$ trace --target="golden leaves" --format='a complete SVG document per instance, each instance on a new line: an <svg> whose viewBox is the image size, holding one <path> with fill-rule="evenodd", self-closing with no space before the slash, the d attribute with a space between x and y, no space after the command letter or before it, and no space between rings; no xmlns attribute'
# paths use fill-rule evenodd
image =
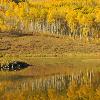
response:
<svg viewBox="0 0 100 100"><path fill-rule="evenodd" d="M77 34L77 32L79 32L78 34L90 33L91 30L93 30L93 33L96 33L96 31L99 31L100 13L100 11L99 4L95 4L97 3L97 1L85 0L86 1L80 0L67 0L69 1L63 0L64 1L58 0L54 0L51 2L31 2L33 1L25 2L21 2L17 4L13 2L9 2L2 3L2 7L3 11L0 11L0 17L3 16L3 20L6 22L7 20L11 20L11 24L12 22L17 24L17 22L16 20L22 21L23 20L28 21L26 22L30 23L30 20L35 20L34 23L35 26L35 23L38 24L39 21L42 20L41 22L45 24L51 24L53 25L48 28L52 27L51 28L53 29L46 29L47 30L51 30L53 32L52 30L58 31L58 30L62 28L60 28L56 30L56 28L61 26L62 23L63 25L63 29L65 29L65 27L68 27L66 31L66 33ZM44 27L44 25L37 25L38 26ZM59 18L60 20L62 22L59 22ZM55 22L55 26L53 26L54 24ZM94 6L91 6L92 5ZM70 32L67 32L68 31Z"/></svg>

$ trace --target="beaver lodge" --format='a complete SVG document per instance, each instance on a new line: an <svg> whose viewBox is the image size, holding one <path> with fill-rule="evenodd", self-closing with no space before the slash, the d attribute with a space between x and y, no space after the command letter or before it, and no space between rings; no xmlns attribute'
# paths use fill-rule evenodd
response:
<svg viewBox="0 0 100 100"><path fill-rule="evenodd" d="M28 67L30 65L24 62L18 61L14 61L12 62L11 62L7 64L0 65L0 70L3 71L1 70L6 71L15 71L23 69Z"/></svg>

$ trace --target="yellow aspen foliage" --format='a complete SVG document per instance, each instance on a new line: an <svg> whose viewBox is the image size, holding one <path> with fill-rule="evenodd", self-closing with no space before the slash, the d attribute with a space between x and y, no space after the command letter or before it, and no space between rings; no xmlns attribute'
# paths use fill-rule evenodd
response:
<svg viewBox="0 0 100 100"><path fill-rule="evenodd" d="M75 84L74 80L71 85L69 87L67 91L68 100L77 100L78 96L77 95L77 88L78 90L77 84Z"/></svg>
<svg viewBox="0 0 100 100"><path fill-rule="evenodd" d="M29 16L33 18L38 18L39 16L39 10L35 8L30 8L29 11Z"/></svg>
<svg viewBox="0 0 100 100"><path fill-rule="evenodd" d="M57 15L57 9L53 8L55 9L49 9L47 17L49 23L50 21L50 23L54 22Z"/></svg>
<svg viewBox="0 0 100 100"><path fill-rule="evenodd" d="M96 16L96 21L99 22L100 22L100 8L98 11L97 9Z"/></svg>
<svg viewBox="0 0 100 100"><path fill-rule="evenodd" d="M77 93L79 96L79 98L89 100L93 100L95 95L95 93L93 89L94 88L89 87L91 86L86 85L82 85L81 87L80 85L79 91L78 89Z"/></svg>
<svg viewBox="0 0 100 100"><path fill-rule="evenodd" d="M96 89L96 93L95 96L96 100L99 100L100 98L100 86Z"/></svg>
<svg viewBox="0 0 100 100"><path fill-rule="evenodd" d="M46 0L40 1L36 1L28 0L28 1L16 3L11 1L4 1L0 2L1 6L0 7L0 18L2 18L4 23L2 24L6 24L9 22L11 26L15 26L15 23L18 27L18 19L20 23L21 21L25 22L29 22L27 23L30 24L30 19L34 25L31 25L34 27L35 31L43 32L45 29L45 33L49 31L53 33L62 34L67 34L67 33L74 36L75 35L82 35L87 37L90 36L94 37L95 33L99 38L100 28L100 10L99 6L100 4L100 0L79 0L50 0L44 1ZM42 20L42 23L39 23L39 20ZM13 25L12 24L13 22Z"/></svg>
<svg viewBox="0 0 100 100"><path fill-rule="evenodd" d="M48 98L51 100L58 100L56 92L54 89L48 89Z"/></svg>

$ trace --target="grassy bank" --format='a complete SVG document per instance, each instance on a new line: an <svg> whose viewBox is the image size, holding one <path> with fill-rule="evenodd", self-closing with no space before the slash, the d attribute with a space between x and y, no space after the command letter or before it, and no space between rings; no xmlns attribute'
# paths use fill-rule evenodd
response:
<svg viewBox="0 0 100 100"><path fill-rule="evenodd" d="M89 41L82 39L84 40L77 39L79 38L74 39L70 37L64 36L55 36L44 34L45 35L37 34L27 34L29 35L24 35L19 37L17 36L11 36L1 35L0 38L0 60L1 64L8 63L11 61L17 60L26 62L31 65L28 69L25 69L19 72L14 72L17 73L22 73L25 75L37 76L54 74L55 73L61 73L70 72L70 69L72 73L73 72L82 70L87 69L92 69L92 68L99 71L100 67L100 40L89 40Z"/></svg>

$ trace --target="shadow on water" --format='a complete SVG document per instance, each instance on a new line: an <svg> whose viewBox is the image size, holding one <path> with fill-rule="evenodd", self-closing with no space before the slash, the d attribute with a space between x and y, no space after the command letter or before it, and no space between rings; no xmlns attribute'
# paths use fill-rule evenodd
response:
<svg viewBox="0 0 100 100"><path fill-rule="evenodd" d="M0 81L18 81L31 79L36 79L36 77L32 76L27 76L17 75L13 75L11 76L2 76L0 77Z"/></svg>

